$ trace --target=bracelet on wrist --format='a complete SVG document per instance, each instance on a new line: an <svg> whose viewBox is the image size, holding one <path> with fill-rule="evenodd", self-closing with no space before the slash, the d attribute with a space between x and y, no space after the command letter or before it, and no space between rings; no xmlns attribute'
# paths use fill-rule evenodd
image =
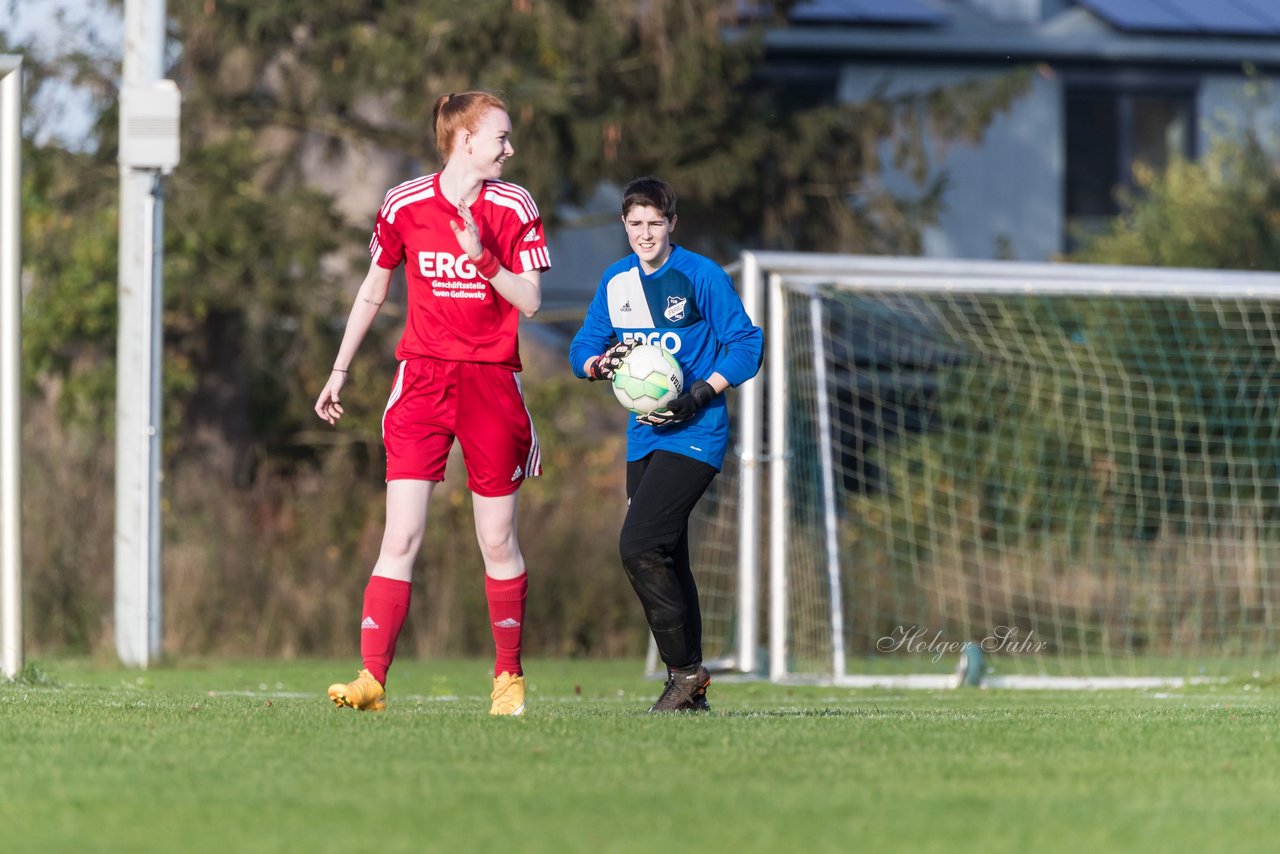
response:
<svg viewBox="0 0 1280 854"><path fill-rule="evenodd" d="M341 369L334 367L331 368L331 372L338 372L348 374L349 370L345 369Z"/></svg>
<svg viewBox="0 0 1280 854"><path fill-rule="evenodd" d="M492 280L497 274L501 268L501 265L497 258L491 251L486 248L479 259L475 260L474 263L478 274L487 280Z"/></svg>

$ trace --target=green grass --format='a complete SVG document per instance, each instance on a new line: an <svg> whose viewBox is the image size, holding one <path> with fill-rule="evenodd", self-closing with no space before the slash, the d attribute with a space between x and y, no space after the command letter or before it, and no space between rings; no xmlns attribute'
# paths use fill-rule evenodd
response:
<svg viewBox="0 0 1280 854"><path fill-rule="evenodd" d="M716 681L708 716L653 717L643 713L660 686L643 678L637 662L530 662L530 709L522 720L487 717L487 667L478 662L400 662L392 673L389 711L381 716L334 710L322 694L328 682L355 674L351 662L188 662L142 673L45 660L20 683L0 685L0 826L17 851L240 851L459 852L480 851L937 851L1271 851L1280 832L1280 683L1270 678L1162 692L857 691Z"/></svg>

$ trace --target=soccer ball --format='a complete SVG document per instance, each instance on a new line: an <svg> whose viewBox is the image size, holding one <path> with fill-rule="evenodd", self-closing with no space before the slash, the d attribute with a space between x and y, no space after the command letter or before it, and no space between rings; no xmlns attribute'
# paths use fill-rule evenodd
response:
<svg viewBox="0 0 1280 854"><path fill-rule="evenodd" d="M655 345L640 344L629 352L616 372L612 382L614 394L622 405L637 415L643 415L666 407L669 402L680 394L683 384L683 372L674 356Z"/></svg>

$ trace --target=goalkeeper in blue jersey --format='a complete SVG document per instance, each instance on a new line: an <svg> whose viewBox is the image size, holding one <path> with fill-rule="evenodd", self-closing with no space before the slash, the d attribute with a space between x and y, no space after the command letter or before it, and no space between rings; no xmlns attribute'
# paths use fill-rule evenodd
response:
<svg viewBox="0 0 1280 854"><path fill-rule="evenodd" d="M623 192L622 219L633 253L608 267L569 350L573 373L588 380L611 380L626 353L638 343L657 344L676 357L685 377L685 390L665 408L645 416L632 416L628 428L627 479L628 510L620 535L620 555L668 672L666 685L651 712L706 710L710 677L702 661L702 622L696 586L689 559L688 524L692 510L722 466L728 440L728 421L724 390L749 380L760 369L763 332L752 324L728 276L715 262L670 242L676 223L676 196L669 184L648 176L631 182Z"/></svg>

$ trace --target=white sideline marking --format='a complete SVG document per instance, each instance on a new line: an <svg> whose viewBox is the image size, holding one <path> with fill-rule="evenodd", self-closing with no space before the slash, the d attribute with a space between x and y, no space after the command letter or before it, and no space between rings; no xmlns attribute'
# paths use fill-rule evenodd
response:
<svg viewBox="0 0 1280 854"><path fill-rule="evenodd" d="M307 699L322 698L327 700L327 694L316 692L258 691L236 690L208 690L207 695L211 697L220 696L230 696L257 697L274 699L278 698L289 699ZM440 695L434 696L393 694L387 699L398 702L455 702L464 698L456 695Z"/></svg>

